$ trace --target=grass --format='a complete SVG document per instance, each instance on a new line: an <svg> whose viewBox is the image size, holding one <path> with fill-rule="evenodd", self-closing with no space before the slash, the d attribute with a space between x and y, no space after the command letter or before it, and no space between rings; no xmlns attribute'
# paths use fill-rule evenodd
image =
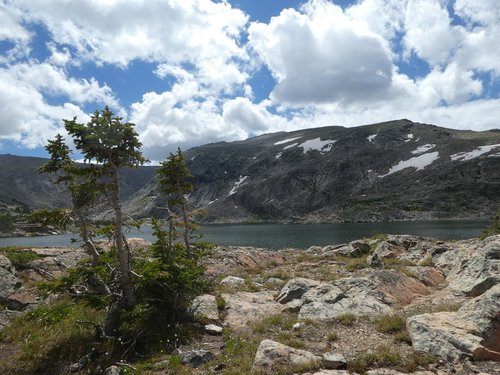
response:
<svg viewBox="0 0 500 375"><path fill-rule="evenodd" d="M433 266L433 260L432 256L429 255L425 257L420 264L420 266L428 267Z"/></svg>
<svg viewBox="0 0 500 375"><path fill-rule="evenodd" d="M351 326L355 323L356 319L356 316L353 314L347 313L339 316L335 319L341 324L347 326Z"/></svg>
<svg viewBox="0 0 500 375"><path fill-rule="evenodd" d="M255 354L260 343L261 339L258 335L248 336L232 334L231 332L225 332L225 346L221 356L218 356L210 365L212 368L223 363L224 367L221 372L222 375L231 375L248 374L252 373L252 368Z"/></svg>
<svg viewBox="0 0 500 375"><path fill-rule="evenodd" d="M61 300L39 307L31 311L17 319L3 331L3 341L17 348L15 355L0 362L0 368L5 369L5 373L25 374L38 373L59 373L60 366L66 366L77 361L84 355L90 352L95 344L94 338L95 329L93 324L80 323L80 321L93 322L101 322L105 311L99 311L84 303L75 303L68 298L62 298Z"/></svg>
<svg viewBox="0 0 500 375"><path fill-rule="evenodd" d="M399 269L401 273L402 273L407 276L412 278L419 279L419 275L417 273L410 269L406 267L403 267Z"/></svg>
<svg viewBox="0 0 500 375"><path fill-rule="evenodd" d="M337 332L335 331L331 332L327 335L327 342L329 343L337 341L339 338L339 336Z"/></svg>
<svg viewBox="0 0 500 375"><path fill-rule="evenodd" d="M389 333L393 334L395 333L399 333L405 330L406 326L406 321L404 317L400 315L394 314L387 315L382 315L375 319L375 327L379 332L384 333Z"/></svg>
<svg viewBox="0 0 500 375"><path fill-rule="evenodd" d="M350 271L354 271L366 268L368 268L367 257L367 255L357 258L347 256L337 255L334 259L338 262L342 264L346 269Z"/></svg>
<svg viewBox="0 0 500 375"><path fill-rule="evenodd" d="M370 240L381 241L387 241L389 239L389 235L387 234L381 233L377 233L370 237Z"/></svg>
<svg viewBox="0 0 500 375"><path fill-rule="evenodd" d="M424 367L437 361L435 356L424 354L415 354L403 355L388 345L381 345L374 350L363 354L354 360L348 362L348 370L351 372L355 372L363 374L368 370L374 368L380 368L385 367L394 368L401 371L410 372L414 372L420 367Z"/></svg>
<svg viewBox="0 0 500 375"><path fill-rule="evenodd" d="M454 312L458 311L461 306L461 304L438 304L440 305L422 306L418 307L408 311L407 314L409 316L421 315L424 314L442 312Z"/></svg>
<svg viewBox="0 0 500 375"><path fill-rule="evenodd" d="M291 330L296 322L296 318L290 315L286 314L282 314L278 315L275 315L267 318L255 324L252 330L257 333L264 333L275 330L285 331Z"/></svg>

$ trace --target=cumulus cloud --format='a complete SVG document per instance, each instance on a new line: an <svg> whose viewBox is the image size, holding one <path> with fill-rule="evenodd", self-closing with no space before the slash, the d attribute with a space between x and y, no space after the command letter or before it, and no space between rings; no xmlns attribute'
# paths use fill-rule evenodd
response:
<svg viewBox="0 0 500 375"><path fill-rule="evenodd" d="M0 3L0 39L5 47L0 58L0 139L9 139L34 148L61 129L61 119L77 115L81 121L86 119L83 107L108 105L129 121L135 122L148 157L158 161L179 145L184 149L204 143L235 140L268 132L332 125L352 126L402 118L457 128L487 129L500 126L499 92L494 88L500 73L500 2L495 0L360 0L348 7L340 7L330 0L309 0L297 9L284 9L269 20L249 23L249 16L237 8L237 2L208 0L78 0L14 0ZM155 90L147 88L124 104L116 87L92 76L85 69L90 66L93 72L106 69L127 73L137 61L144 62L158 82ZM35 54L36 30L47 30L44 57ZM262 86L259 76L267 70L272 77Z"/></svg>
<svg viewBox="0 0 500 375"><path fill-rule="evenodd" d="M450 16L446 8L441 5L439 1L433 0L410 0L406 9L405 32L404 41L408 52L413 52L433 66L447 61L457 47L461 39L462 28L458 26L452 26Z"/></svg>
<svg viewBox="0 0 500 375"><path fill-rule="evenodd" d="M278 83L270 95L275 101L301 105L313 103L322 103L331 101L378 100L385 97L390 87L393 68L390 51L382 38L366 29L359 28L346 16L341 8L331 3L321 0L308 2L301 12L291 9L285 10L277 17L272 18L269 24L252 23L249 28L249 36L250 44L270 69Z"/></svg>
<svg viewBox="0 0 500 375"><path fill-rule="evenodd" d="M117 107L117 102L108 86L101 86L94 80L77 79L68 77L64 71L47 64L32 62L24 64L17 64L7 68L0 68L0 123L0 139L6 139L16 141L29 148L33 148L43 145L47 138L51 138L58 132L63 132L61 119L78 116L81 121L89 118L81 108L73 103L84 104L88 102L101 102ZM66 98L61 104L50 104L48 99L54 96Z"/></svg>

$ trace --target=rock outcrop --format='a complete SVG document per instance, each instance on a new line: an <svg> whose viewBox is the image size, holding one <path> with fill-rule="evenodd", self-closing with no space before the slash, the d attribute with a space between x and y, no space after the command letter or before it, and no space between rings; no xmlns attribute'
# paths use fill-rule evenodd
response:
<svg viewBox="0 0 500 375"><path fill-rule="evenodd" d="M415 316L408 319L407 323L408 331L415 349L440 355L448 360L457 360L463 356L469 356L476 360L491 360L500 361L500 284L497 284L482 295L466 303L456 312L442 312Z"/></svg>
<svg viewBox="0 0 500 375"><path fill-rule="evenodd" d="M193 301L189 309L189 313L196 318L200 318L214 321L219 319L218 308L215 296L211 295L202 295L196 297Z"/></svg>
<svg viewBox="0 0 500 375"><path fill-rule="evenodd" d="M309 366L313 367L318 366L321 362L321 357L315 355L307 351L293 348L271 340L263 340L258 347L253 365L253 369L263 369L271 371L274 368L285 365L288 366Z"/></svg>
<svg viewBox="0 0 500 375"><path fill-rule="evenodd" d="M225 304L226 317L224 323L228 326L235 329L241 329L248 328L250 324L255 323L267 317L278 314L282 311L282 307L274 298L274 293L269 291L263 291L254 293L248 292L240 292L233 294L222 294Z"/></svg>

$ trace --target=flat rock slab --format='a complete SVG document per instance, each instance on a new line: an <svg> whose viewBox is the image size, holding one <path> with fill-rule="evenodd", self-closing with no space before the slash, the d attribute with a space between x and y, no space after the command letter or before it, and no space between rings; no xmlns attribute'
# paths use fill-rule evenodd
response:
<svg viewBox="0 0 500 375"><path fill-rule="evenodd" d="M500 310L500 284L497 284L482 295L473 299L466 303L456 312L442 312L430 314L425 314L412 317L407 320L407 327L412 341L412 345L416 350L433 353L451 361L457 360L463 356L471 357L476 360L489 360L500 361L500 326L498 322L498 314Z"/></svg>
<svg viewBox="0 0 500 375"><path fill-rule="evenodd" d="M253 369L261 369L270 370L276 367L284 365L289 366L301 366L316 365L320 363L321 357L317 356L310 352L293 348L271 340L266 339L261 342L257 350L253 366Z"/></svg>
<svg viewBox="0 0 500 375"><path fill-rule="evenodd" d="M323 365L328 369L345 369L347 366L347 362L344 356L340 353L332 352L327 352L329 353L324 353L322 357L323 361Z"/></svg>
<svg viewBox="0 0 500 375"><path fill-rule="evenodd" d="M447 276L449 284L449 288L455 292L462 293L468 296L479 296L494 285L500 283L500 236L493 236L478 243L476 247L466 248L456 254L457 256L453 267Z"/></svg>
<svg viewBox="0 0 500 375"><path fill-rule="evenodd" d="M254 323L258 322L269 316L280 314L283 308L281 304L275 301L274 296L274 292L267 291L253 293L249 292L240 292L233 294L222 294L222 297L225 301L225 309L227 314L225 319L224 324L234 329L243 329Z"/></svg>
<svg viewBox="0 0 500 375"><path fill-rule="evenodd" d="M219 318L218 309L216 300L216 296L206 294L206 295L197 296L193 301L188 311L194 317L196 317L211 320L218 320Z"/></svg>

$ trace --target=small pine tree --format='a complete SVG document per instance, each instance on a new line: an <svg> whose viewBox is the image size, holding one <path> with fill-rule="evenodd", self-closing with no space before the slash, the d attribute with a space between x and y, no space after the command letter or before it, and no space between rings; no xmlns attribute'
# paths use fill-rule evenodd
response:
<svg viewBox="0 0 500 375"><path fill-rule="evenodd" d="M57 175L56 183L63 183L71 194L72 204L72 209L53 209L55 210L42 209L34 212L31 216L34 220L40 221L47 225L51 224L66 228L71 222L76 222L80 230L80 234L84 243L84 248L91 257L93 266L97 265L99 255L93 242L91 233L90 224L86 214L86 210L93 206L96 202L100 193L99 186L93 178L89 178L85 176L85 172L71 157L71 151L62 136L58 133L54 140L49 140L45 147L51 158L39 168L39 173L48 173Z"/></svg>
<svg viewBox="0 0 500 375"><path fill-rule="evenodd" d="M76 148L84 157L88 167L83 169L87 176L101 182L103 188L108 195L110 204L115 214L114 239L119 264L121 289L127 306L132 308L136 302L136 297L132 281L130 256L123 232L123 216L120 198L120 170L126 167L135 167L143 165L146 161L140 150L141 145L137 133L134 129L135 124L122 122L122 118L116 116L106 107L101 111L96 111L87 124L78 123L75 118L71 120L64 120L66 130L72 137Z"/></svg>
<svg viewBox="0 0 500 375"><path fill-rule="evenodd" d="M160 191L167 196L167 202L170 213L169 224L170 222L170 248L172 248L172 239L174 234L175 222L174 212L179 211L180 213L183 238L186 251L188 257L192 257L190 241L189 238L190 234L195 227L189 216L187 205L187 196L193 191L193 186L189 181L192 176L187 166L184 156L179 148L176 154L170 153L166 161L161 163L161 167L157 171Z"/></svg>
<svg viewBox="0 0 500 375"><path fill-rule="evenodd" d="M480 239L484 239L490 236L500 234L500 211L499 209L492 223L492 224L481 233Z"/></svg>

